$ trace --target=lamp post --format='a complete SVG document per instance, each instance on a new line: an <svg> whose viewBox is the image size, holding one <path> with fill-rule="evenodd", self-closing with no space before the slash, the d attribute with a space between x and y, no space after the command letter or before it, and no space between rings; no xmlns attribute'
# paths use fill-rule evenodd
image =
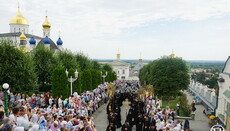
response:
<svg viewBox="0 0 230 131"><path fill-rule="evenodd" d="M103 85L105 82L105 78L106 78L108 73L106 72L104 75L101 71L101 74L103 78Z"/></svg>
<svg viewBox="0 0 230 131"><path fill-rule="evenodd" d="M75 74L75 78L73 78L71 74L70 79L69 77L68 80L70 83L70 87L71 93L70 91L71 94L69 95L72 95L72 83L77 80L78 76L78 71L76 69ZM68 72L69 73L66 68L66 74L68 78Z"/></svg>
<svg viewBox="0 0 230 131"><path fill-rule="evenodd" d="M5 114L8 118L8 96L7 91L9 87L9 84L8 83L4 83L2 87L3 87L4 91L4 106Z"/></svg>

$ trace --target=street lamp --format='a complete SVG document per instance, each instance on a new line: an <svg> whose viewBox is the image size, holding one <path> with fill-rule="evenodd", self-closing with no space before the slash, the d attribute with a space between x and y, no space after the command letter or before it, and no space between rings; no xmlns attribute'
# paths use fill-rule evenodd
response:
<svg viewBox="0 0 230 131"><path fill-rule="evenodd" d="M105 76L106 78L108 73L106 72L104 75L101 71L101 74L103 78L103 85L105 82Z"/></svg>
<svg viewBox="0 0 230 131"><path fill-rule="evenodd" d="M5 114L8 118L8 95L7 91L9 87L9 84L8 83L4 83L2 87L3 87L4 91L4 106Z"/></svg>
<svg viewBox="0 0 230 131"><path fill-rule="evenodd" d="M70 78L68 78L68 81L70 82L70 86L71 90L70 88L71 92L70 92L72 96L72 83L77 80L78 76L78 71L76 69L75 73L75 77L74 79L71 75ZM66 68L66 73L67 77L68 77L68 73L69 73Z"/></svg>

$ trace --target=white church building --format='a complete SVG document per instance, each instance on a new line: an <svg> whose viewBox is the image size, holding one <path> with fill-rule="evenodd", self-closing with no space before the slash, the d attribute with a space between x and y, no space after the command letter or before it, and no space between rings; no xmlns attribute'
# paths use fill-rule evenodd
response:
<svg viewBox="0 0 230 131"><path fill-rule="evenodd" d="M120 80L128 80L130 72L129 73L130 69L130 64L120 60L120 54L119 52L115 55L117 55L117 59L110 63L108 63L112 66L113 70L114 71L115 71L117 75L117 79Z"/></svg>
<svg viewBox="0 0 230 131"><path fill-rule="evenodd" d="M218 103L216 111L216 116L220 118L220 119L226 126L226 131L230 131L230 56L229 56L226 62L223 70L222 73L220 73L218 81L219 88L219 92Z"/></svg>

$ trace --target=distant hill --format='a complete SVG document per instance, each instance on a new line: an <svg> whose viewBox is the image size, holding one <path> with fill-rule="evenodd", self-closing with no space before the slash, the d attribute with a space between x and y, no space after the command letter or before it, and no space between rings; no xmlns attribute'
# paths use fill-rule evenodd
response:
<svg viewBox="0 0 230 131"><path fill-rule="evenodd" d="M224 65L225 63L225 61L210 60L186 60L188 63L193 64L208 65ZM105 63L114 61L114 59L93 59L99 62ZM136 63L139 61L137 60L129 59L125 59L121 61L123 61L129 63ZM148 63L154 60L147 60L143 59L143 61L142 59L143 63Z"/></svg>

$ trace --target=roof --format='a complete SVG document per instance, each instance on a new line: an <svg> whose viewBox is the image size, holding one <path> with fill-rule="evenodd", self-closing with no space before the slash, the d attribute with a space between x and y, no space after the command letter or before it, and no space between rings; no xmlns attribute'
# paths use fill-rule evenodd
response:
<svg viewBox="0 0 230 131"><path fill-rule="evenodd" d="M225 63L224 67L222 71L222 73L228 73L230 72L226 72L230 58L230 55Z"/></svg>
<svg viewBox="0 0 230 131"><path fill-rule="evenodd" d="M129 64L125 62L118 60L120 61L116 60L110 63L107 63L113 66L128 66Z"/></svg>
<svg viewBox="0 0 230 131"><path fill-rule="evenodd" d="M4 33L0 34L0 37L13 37L11 36L16 37L20 37L21 33L22 32L17 32L13 33ZM31 38L32 36L36 39L41 39L43 38L35 35L29 34L25 34L27 38Z"/></svg>
<svg viewBox="0 0 230 131"><path fill-rule="evenodd" d="M226 90L223 94L228 98L230 99L230 91L228 90Z"/></svg>
<svg viewBox="0 0 230 131"><path fill-rule="evenodd" d="M133 69L134 70L139 70L144 66L142 62L138 62L140 63L137 63Z"/></svg>
<svg viewBox="0 0 230 131"><path fill-rule="evenodd" d="M52 49L59 50L59 49L56 44L51 40L53 39L48 38L50 41L50 49ZM37 45L45 44L44 43L44 39L46 38L42 38L38 43Z"/></svg>

